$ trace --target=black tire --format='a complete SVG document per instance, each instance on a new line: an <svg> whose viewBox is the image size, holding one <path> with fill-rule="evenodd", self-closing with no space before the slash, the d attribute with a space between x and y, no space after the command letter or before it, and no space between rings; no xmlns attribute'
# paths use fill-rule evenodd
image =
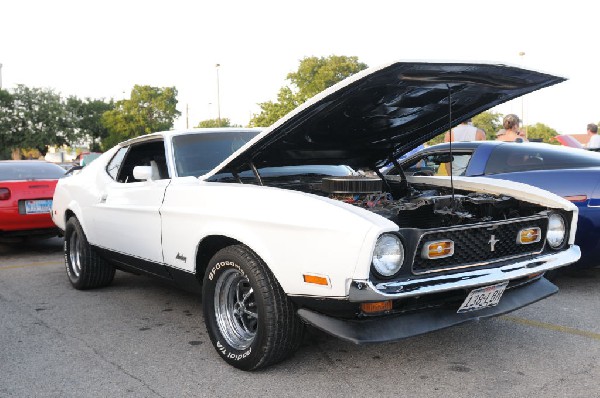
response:
<svg viewBox="0 0 600 398"><path fill-rule="evenodd" d="M95 250L89 244L81 226L76 217L71 217L67 222L65 232L64 248L65 258L65 264L68 277L73 287L80 290L96 288L109 285L113 280L116 268L98 256Z"/></svg>
<svg viewBox="0 0 600 398"><path fill-rule="evenodd" d="M220 250L210 261L204 277L203 288L203 310L206 327L211 340L219 355L230 365L243 370L254 370L277 363L292 355L301 343L304 327L297 315L293 304L284 292L273 275L261 259L247 247L242 245L235 245Z"/></svg>

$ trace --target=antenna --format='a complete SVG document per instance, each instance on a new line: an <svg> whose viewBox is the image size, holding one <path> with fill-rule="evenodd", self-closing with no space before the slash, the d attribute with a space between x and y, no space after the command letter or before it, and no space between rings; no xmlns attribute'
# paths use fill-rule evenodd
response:
<svg viewBox="0 0 600 398"><path fill-rule="evenodd" d="M455 195L453 181L453 160L452 143L453 139L452 132L452 108L451 89L449 84L447 84L448 92L448 103L449 125L449 133L450 141L449 139L450 162L450 167L449 171L451 186L451 193L453 210L457 209L456 208L455 201Z"/></svg>

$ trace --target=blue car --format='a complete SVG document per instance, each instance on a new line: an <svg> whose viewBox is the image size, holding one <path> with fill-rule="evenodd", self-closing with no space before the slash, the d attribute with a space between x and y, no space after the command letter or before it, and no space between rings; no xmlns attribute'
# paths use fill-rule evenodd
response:
<svg viewBox="0 0 600 398"><path fill-rule="evenodd" d="M478 141L476 142L452 142L452 156L450 156L450 144L440 144L426 148L399 162L405 175L410 176L428 175L448 175L452 171L453 176L481 176L525 183L550 191L569 200L579 208L579 218L575 243L581 247L582 259L571 267L592 267L600 264L600 153L578 149L539 143L516 143L493 141ZM384 172L388 174L399 174L398 169L394 167Z"/></svg>

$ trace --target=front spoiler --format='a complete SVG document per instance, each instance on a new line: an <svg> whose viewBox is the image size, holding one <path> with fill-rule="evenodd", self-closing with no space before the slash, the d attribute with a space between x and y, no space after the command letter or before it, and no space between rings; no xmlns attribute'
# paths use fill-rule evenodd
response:
<svg viewBox="0 0 600 398"><path fill-rule="evenodd" d="M298 315L307 323L338 338L358 344L390 342L446 328L470 321L502 315L538 301L556 293L559 289L545 278L540 278L539 280L505 291L498 305L493 307L466 313L456 313L458 307L454 309L433 309L420 312L357 320L340 319L321 314L304 308L298 310Z"/></svg>

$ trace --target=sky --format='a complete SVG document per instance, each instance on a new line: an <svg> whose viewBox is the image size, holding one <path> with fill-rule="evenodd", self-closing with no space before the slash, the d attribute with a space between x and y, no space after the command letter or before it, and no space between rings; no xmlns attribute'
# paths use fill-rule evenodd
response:
<svg viewBox="0 0 600 398"><path fill-rule="evenodd" d="M232 123L246 126L252 115L260 111L258 103L276 99L278 90L287 83L286 74L297 70L300 60L308 56L326 57L330 55L356 56L369 66L404 60L492 62L512 65L567 77L569 81L532 93L492 110L503 114L514 113L522 116L525 124L543 123L563 134L585 133L587 124L600 122L599 28L600 1L481 1L319 0L285 1L171 0L167 1L103 0L0 0L0 55L2 89L12 89L18 84L52 89L64 96L74 95L81 98L127 99L134 84L177 88L181 116L174 124L177 129L192 127L206 119L229 118Z"/></svg>

